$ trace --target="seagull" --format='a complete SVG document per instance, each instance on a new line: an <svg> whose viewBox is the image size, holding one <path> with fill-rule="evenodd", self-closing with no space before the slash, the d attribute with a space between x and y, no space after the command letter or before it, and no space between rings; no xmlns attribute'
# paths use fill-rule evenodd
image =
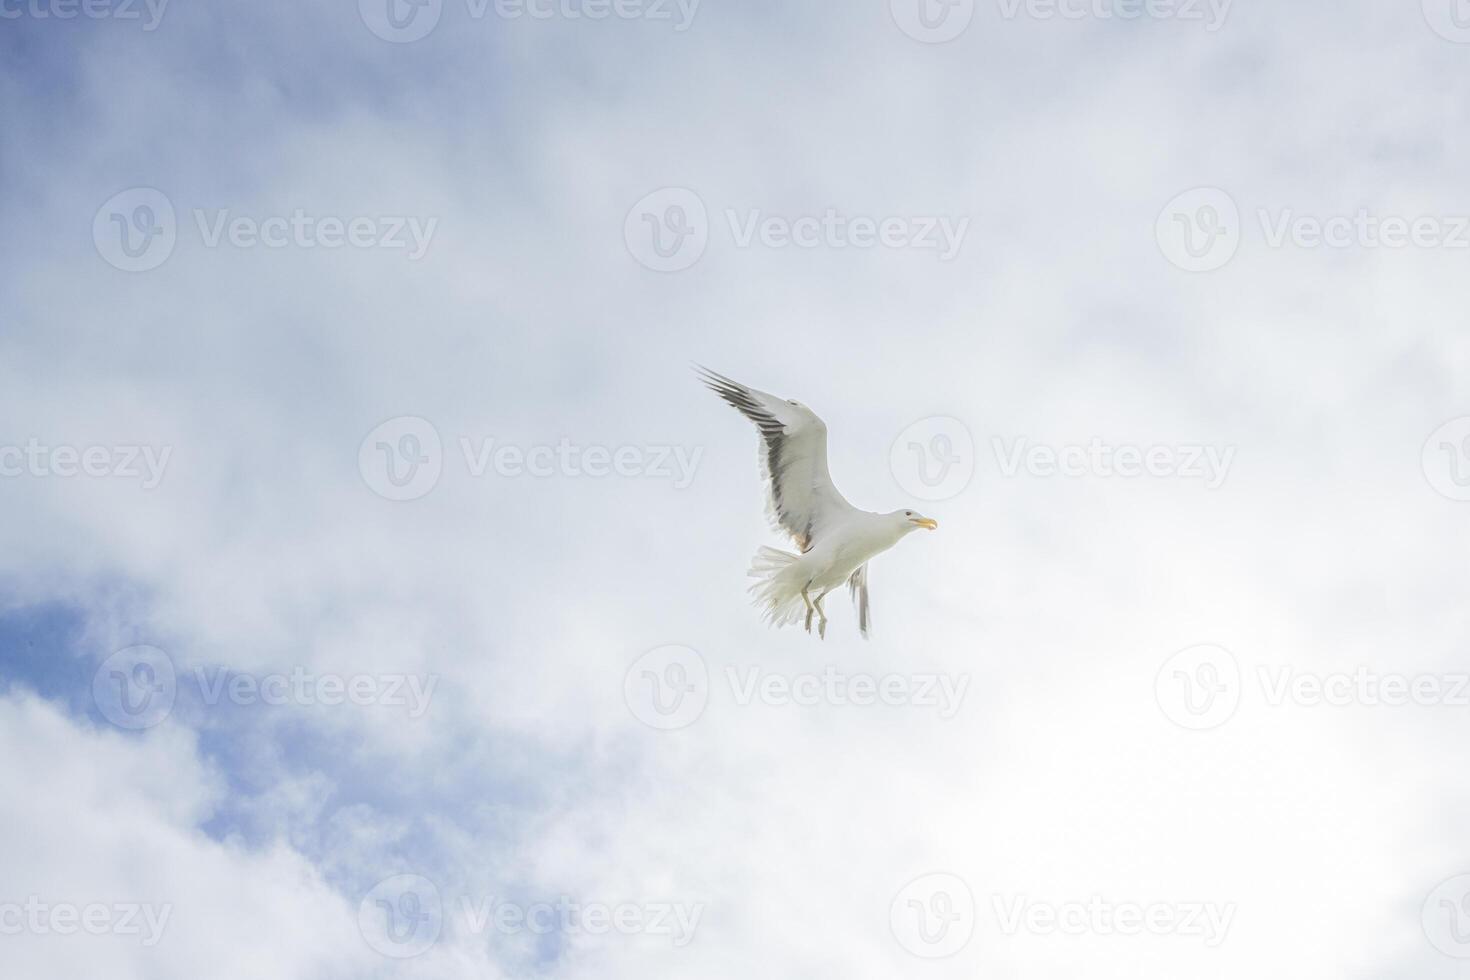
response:
<svg viewBox="0 0 1470 980"><path fill-rule="evenodd" d="M832 483L827 463L827 426L812 410L795 400L783 399L746 386L696 364L703 383L757 426L762 440L760 451L762 477L767 483L767 513L775 529L790 535L801 554L763 546L755 554L749 576L758 580L749 588L768 623L780 628L804 617L805 630L810 634L814 615L818 618L818 637L824 640L828 619L821 602L846 581L857 608L861 636L869 638L870 622L868 562L917 529L936 530L937 522L910 509L881 513L861 511L848 502Z"/></svg>

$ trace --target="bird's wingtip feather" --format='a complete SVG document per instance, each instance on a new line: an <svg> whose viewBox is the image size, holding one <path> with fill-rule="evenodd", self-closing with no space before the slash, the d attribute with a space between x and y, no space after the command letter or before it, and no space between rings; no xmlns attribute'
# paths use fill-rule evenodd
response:
<svg viewBox="0 0 1470 980"><path fill-rule="evenodd" d="M696 372L704 379L717 381L725 383L734 384L733 380L705 366L695 363Z"/></svg>
<svg viewBox="0 0 1470 980"><path fill-rule="evenodd" d="M702 365L694 363L697 374L702 382L711 390L725 398L745 393L747 389L739 383Z"/></svg>

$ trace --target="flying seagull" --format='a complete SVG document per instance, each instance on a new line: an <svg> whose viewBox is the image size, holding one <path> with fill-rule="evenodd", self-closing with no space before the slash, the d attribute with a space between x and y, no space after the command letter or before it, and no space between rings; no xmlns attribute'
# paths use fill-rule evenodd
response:
<svg viewBox="0 0 1470 980"><path fill-rule="evenodd" d="M753 422L760 431L762 475L768 484L767 512L775 528L790 535L801 552L797 554L762 546L755 555L749 575L758 580L750 588L768 623L779 627L795 622L804 615L805 630L811 632L813 616L818 616L818 636L824 639L828 619L821 605L827 594L846 581L856 604L861 635L867 639L870 629L868 562L917 528L936 530L937 522L909 509L882 514L862 511L851 505L832 484L827 461L827 427L816 414L796 400L786 400L746 386L700 366L701 379L715 393Z"/></svg>

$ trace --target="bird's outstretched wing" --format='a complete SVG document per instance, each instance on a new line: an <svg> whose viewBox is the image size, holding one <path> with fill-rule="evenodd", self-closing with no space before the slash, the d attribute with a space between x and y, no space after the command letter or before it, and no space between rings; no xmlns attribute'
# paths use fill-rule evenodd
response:
<svg viewBox="0 0 1470 980"><path fill-rule="evenodd" d="M868 583L868 567L866 563L856 569L849 578L848 585L858 612L860 633L865 639L869 637L870 627L870 613Z"/></svg>
<svg viewBox="0 0 1470 980"><path fill-rule="evenodd" d="M763 478L768 482L768 513L776 527L790 534L802 552L808 551L825 530L841 522L856 510L832 485L827 460L827 428L820 418L804 406L746 386L702 367L698 368L704 384L757 425L762 438L761 457Z"/></svg>

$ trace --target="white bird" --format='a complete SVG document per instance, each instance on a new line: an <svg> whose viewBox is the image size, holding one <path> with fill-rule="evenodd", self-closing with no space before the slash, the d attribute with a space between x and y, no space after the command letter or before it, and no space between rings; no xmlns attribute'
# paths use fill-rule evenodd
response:
<svg viewBox="0 0 1470 980"><path fill-rule="evenodd" d="M762 475L768 484L767 513L776 529L789 533L800 550L800 555L762 546L753 559L750 575L758 580L750 588L768 623L780 627L797 621L805 611L805 629L810 633L814 614L819 618L818 635L824 639L828 619L821 604L829 592L847 582L857 608L860 632L866 639L870 629L868 562L916 529L936 530L937 522L912 510L899 510L884 514L862 511L850 504L832 484L827 461L827 427L817 415L801 403L757 391L700 366L702 381L717 394L753 422L760 429Z"/></svg>

